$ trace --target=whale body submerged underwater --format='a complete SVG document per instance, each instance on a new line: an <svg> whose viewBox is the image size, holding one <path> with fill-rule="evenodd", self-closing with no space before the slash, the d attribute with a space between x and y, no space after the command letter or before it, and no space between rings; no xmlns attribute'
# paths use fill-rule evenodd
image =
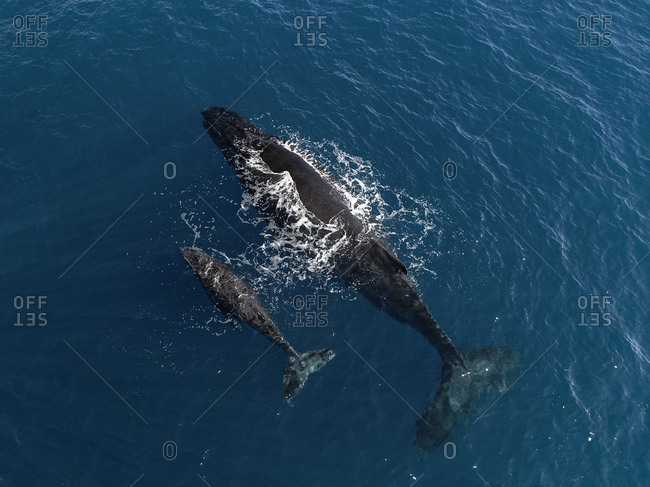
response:
<svg viewBox="0 0 650 487"><path fill-rule="evenodd" d="M384 239L354 215L341 191L326 177L278 138L268 134L234 112L220 107L208 107L202 111L206 130L237 174L244 187L250 192L264 195L254 200L258 212L281 229L292 226L301 229L306 239L314 244L326 245L336 250L330 254L335 275L395 319L409 325L423 335L439 353L443 361L440 387L418 422L416 432L417 444L428 452L452 438L455 428L483 392L505 391L508 383L519 366L518 354L509 346L492 346L465 353L460 352L434 318L422 299L413 278L407 275L407 269ZM288 174L293 182L288 188L301 203L302 213L297 217L310 225L296 225L296 218L288 213L285 199L275 191L265 191Z"/></svg>

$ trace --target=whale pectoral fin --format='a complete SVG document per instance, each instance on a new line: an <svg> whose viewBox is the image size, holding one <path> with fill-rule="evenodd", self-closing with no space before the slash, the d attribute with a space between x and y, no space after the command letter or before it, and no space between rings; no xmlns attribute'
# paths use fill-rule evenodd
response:
<svg viewBox="0 0 650 487"><path fill-rule="evenodd" d="M396 271L405 274L409 273L405 265L379 242L375 240L373 244L376 248L381 258Z"/></svg>

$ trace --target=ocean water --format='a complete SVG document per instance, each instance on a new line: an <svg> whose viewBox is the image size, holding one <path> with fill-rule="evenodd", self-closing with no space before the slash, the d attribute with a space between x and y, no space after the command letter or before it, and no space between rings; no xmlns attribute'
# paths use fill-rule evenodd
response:
<svg viewBox="0 0 650 487"><path fill-rule="evenodd" d="M339 2L179 2L7 1L0 7L1 59L0 179L2 186L2 299L0 397L0 486L309 485L392 486L649 485L648 421L650 233L650 179L649 4L642 2L441 2L354 4ZM522 354L522 375L504 394L484 395L449 443L425 457L414 444L416 419L439 385L441 359L422 337L337 282L330 282L304 251L288 256L244 197L239 180L202 128L201 109L209 105L229 107L271 132L298 144L341 181L360 212L372 213L414 276L431 311L461 350L508 343ZM252 330L235 331L211 304L181 258L180 247L193 244L223 258L256 287L286 337L299 350L333 347L338 358L312 377L290 407L280 397L285 355ZM324 326L294 327L300 298L325 295Z"/></svg>

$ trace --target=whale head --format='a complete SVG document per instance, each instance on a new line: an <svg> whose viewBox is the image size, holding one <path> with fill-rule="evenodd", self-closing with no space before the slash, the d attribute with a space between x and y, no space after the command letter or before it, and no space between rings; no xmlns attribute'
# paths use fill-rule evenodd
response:
<svg viewBox="0 0 650 487"><path fill-rule="evenodd" d="M214 280L215 272L222 276L231 276L236 279L234 272L228 268L225 264L217 259L212 257L195 247L185 247L181 249L183 257L190 268L204 286L210 287L222 284L220 284Z"/></svg>
<svg viewBox="0 0 650 487"><path fill-rule="evenodd" d="M197 274L202 274L206 266L207 261L209 260L208 256L195 247L185 247L181 249L182 254L190 268Z"/></svg>
<svg viewBox="0 0 650 487"><path fill-rule="evenodd" d="M203 124L207 132L211 137L215 143L224 154L231 153L240 153L246 149L251 148L260 150L266 145L264 140L270 137L260 129L244 118L232 111L221 107L210 106L204 109L202 113L204 120Z"/></svg>

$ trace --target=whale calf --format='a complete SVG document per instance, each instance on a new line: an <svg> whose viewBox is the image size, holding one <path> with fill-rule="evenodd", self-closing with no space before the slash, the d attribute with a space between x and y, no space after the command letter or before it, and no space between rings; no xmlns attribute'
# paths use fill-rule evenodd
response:
<svg viewBox="0 0 650 487"><path fill-rule="evenodd" d="M236 319L252 327L285 351L289 357L289 365L286 369L283 380L283 395L288 402L301 390L310 374L317 371L335 357L335 352L330 349L300 353L293 348L274 323L268 311L252 288L239 276L221 261L204 253L196 248L185 247L181 251L190 268L198 278L210 298L218 309L225 315Z"/></svg>
<svg viewBox="0 0 650 487"><path fill-rule="evenodd" d="M452 437L456 426L482 393L502 389L518 366L518 356L511 347L488 347L465 354L460 352L434 318L421 297L414 279L407 275L407 269L383 237L372 231L370 227L354 215L342 193L331 180L293 151L280 139L265 132L233 111L218 107L208 107L202 111L204 127L232 167L247 190L258 195L268 187L267 194L255 200L257 209L262 215L274 220L277 227L297 227L315 245L327 244L334 249L332 263L336 274L349 285L395 319L407 324L422 334L439 353L443 361L441 383L432 403L427 406L417 426L417 442L424 451L430 451ZM293 183L282 187L295 193L292 201L299 200L302 212L297 221L287 218L287 197L271 190L275 183L288 175Z"/></svg>

